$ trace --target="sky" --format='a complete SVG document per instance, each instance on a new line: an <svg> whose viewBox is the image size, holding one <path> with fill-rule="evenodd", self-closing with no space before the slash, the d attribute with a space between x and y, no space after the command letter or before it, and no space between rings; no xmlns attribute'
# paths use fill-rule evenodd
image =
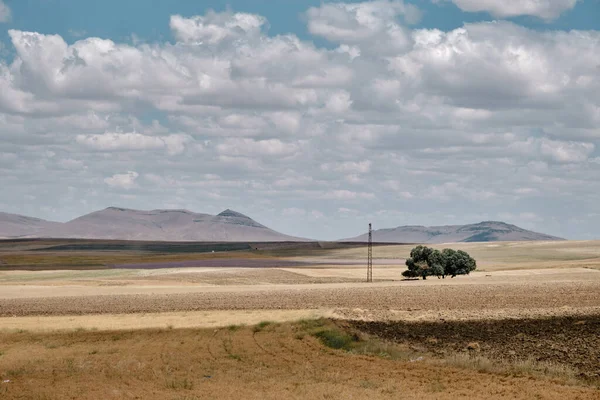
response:
<svg viewBox="0 0 600 400"><path fill-rule="evenodd" d="M298 0L118 0L0 0L0 211L62 222L110 206L147 210L173 208L215 214L229 207L289 235L331 240L359 235L371 221L376 229L408 225L449 225L498 220L569 239L600 239L600 0L381 0L357 2Z"/></svg>

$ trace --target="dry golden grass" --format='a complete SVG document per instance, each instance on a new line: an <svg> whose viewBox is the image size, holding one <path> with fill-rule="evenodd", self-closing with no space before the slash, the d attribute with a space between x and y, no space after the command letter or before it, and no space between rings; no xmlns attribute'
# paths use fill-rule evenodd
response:
<svg viewBox="0 0 600 400"><path fill-rule="evenodd" d="M252 325L267 320L282 322L325 317L331 317L335 314L330 310L237 310L222 311L174 312L129 314L100 314L52 316L36 316L0 318L0 332L23 330L35 332L63 331L80 329L105 331L155 329L170 327L179 329L184 328L219 328L234 324Z"/></svg>
<svg viewBox="0 0 600 400"><path fill-rule="evenodd" d="M538 361L532 358L517 361L497 360L493 360L486 357L462 353L457 354L453 354L440 361L444 365L463 368L484 373L503 374L521 376L528 376L554 378L566 383L577 384L578 372L567 365L554 362L550 362Z"/></svg>
<svg viewBox="0 0 600 400"><path fill-rule="evenodd" d="M236 326L215 330L179 330L173 329L120 332L101 332L79 331L64 333L0 333L0 399L114 399L133 398L156 399L339 399L358 398L381 399L441 399L450 398L489 399L598 399L599 392L592 388L574 385L566 385L562 377L550 379L525 373L520 377L472 370L467 364L457 368L435 362L421 361L412 362L401 353L394 353L388 344L383 357L369 355L382 348L380 344L355 353L326 348L314 335L318 332L336 330L337 326L325 321L304 321L300 323L280 325L266 322L254 328Z"/></svg>

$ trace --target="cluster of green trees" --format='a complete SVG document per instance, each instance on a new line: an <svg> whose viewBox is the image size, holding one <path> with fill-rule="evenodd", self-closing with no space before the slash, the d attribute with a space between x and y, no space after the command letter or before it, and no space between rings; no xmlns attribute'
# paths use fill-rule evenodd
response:
<svg viewBox="0 0 600 400"><path fill-rule="evenodd" d="M468 274L476 269L476 261L467 253L461 250L445 249L441 251L420 245L416 247L411 251L410 256L406 261L407 270L403 272L403 276L409 278L417 278L421 277L425 279L429 276L435 276L443 278L450 276L453 278L459 275L463 275Z"/></svg>

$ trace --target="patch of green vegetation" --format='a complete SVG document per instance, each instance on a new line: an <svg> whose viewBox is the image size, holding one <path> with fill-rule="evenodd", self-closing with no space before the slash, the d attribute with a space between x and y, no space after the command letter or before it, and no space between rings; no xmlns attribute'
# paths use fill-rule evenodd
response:
<svg viewBox="0 0 600 400"><path fill-rule="evenodd" d="M357 333L338 326L332 321L325 319L307 320L299 321L296 326L297 330L294 337L299 340L303 340L307 334L319 339L321 343L330 348L345 350L353 354L379 357L391 360L407 361L418 356L415 352L395 343L384 341L378 338L369 336L361 333Z"/></svg>
<svg viewBox="0 0 600 400"><path fill-rule="evenodd" d="M263 321L253 327L253 332L256 333L261 331L265 328L273 324L273 322L269 321Z"/></svg>
<svg viewBox="0 0 600 400"><path fill-rule="evenodd" d="M310 320L306 319L298 321L298 323L302 329L308 330L313 329L320 328L324 327L327 323L326 319L321 318L319 319L314 319Z"/></svg>
<svg viewBox="0 0 600 400"><path fill-rule="evenodd" d="M357 342L352 350L352 354L374 356L394 360L407 361L416 356L414 352L403 348L393 343L384 342L378 339L371 339Z"/></svg>
<svg viewBox="0 0 600 400"><path fill-rule="evenodd" d="M242 359L243 358L240 355L236 354L231 353L233 354L228 354L228 358L238 361L241 361Z"/></svg>
<svg viewBox="0 0 600 400"><path fill-rule="evenodd" d="M359 340L358 339L336 329L327 329L323 330L320 330L314 333L314 336L318 338L324 345L330 348L337 349L342 349L348 351L352 349L352 344Z"/></svg>

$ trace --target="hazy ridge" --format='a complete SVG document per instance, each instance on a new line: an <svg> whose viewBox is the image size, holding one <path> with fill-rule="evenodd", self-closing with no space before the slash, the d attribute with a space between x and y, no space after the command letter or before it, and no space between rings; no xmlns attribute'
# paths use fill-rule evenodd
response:
<svg viewBox="0 0 600 400"><path fill-rule="evenodd" d="M160 210L144 211L110 207L77 218L65 223L53 222L12 214L0 213L0 237L9 238L69 238L102 239L172 241L303 241L307 239L290 236L275 231L242 214L229 209L215 215L196 213L186 210Z"/></svg>
<svg viewBox="0 0 600 400"><path fill-rule="evenodd" d="M375 230L373 233L373 240L376 242L409 243L432 243L474 242L513 241L541 241L564 240L564 239L544 234L526 230L517 226L497 221L486 221L475 224L461 225L437 226L428 227L422 226L401 226L396 228ZM351 238L343 239L343 241L368 241L368 235L364 234L359 236Z"/></svg>
<svg viewBox="0 0 600 400"><path fill-rule="evenodd" d="M216 215L197 213L186 210L157 210L145 211L113 207L87 214L65 223L55 222L13 214L0 213L0 238L68 238L165 241L218 241L223 242L266 241L305 241L309 239L290 236L273 230L238 212L228 209ZM377 242L400 243L432 243L514 241L548 241L565 239L523 229L514 225L496 221L486 221L475 224L440 226L402 226L395 228L374 230L373 240ZM367 241L367 233L359 236L340 240L354 242Z"/></svg>

